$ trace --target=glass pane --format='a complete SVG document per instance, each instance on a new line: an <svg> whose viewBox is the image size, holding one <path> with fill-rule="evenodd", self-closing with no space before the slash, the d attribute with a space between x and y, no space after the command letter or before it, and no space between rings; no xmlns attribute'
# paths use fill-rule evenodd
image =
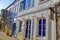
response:
<svg viewBox="0 0 60 40"><path fill-rule="evenodd" d="M30 38L30 33L29 35L29 40Z"/></svg>
<svg viewBox="0 0 60 40"><path fill-rule="evenodd" d="M34 5L34 0L31 0L30 5L31 6L33 7Z"/></svg>
<svg viewBox="0 0 60 40"><path fill-rule="evenodd" d="M28 0L28 7L30 7L30 1L32 0Z"/></svg>
<svg viewBox="0 0 60 40"><path fill-rule="evenodd" d="M28 23L28 19L26 22L26 26Z"/></svg>
<svg viewBox="0 0 60 40"><path fill-rule="evenodd" d="M22 20L20 23L20 28L22 25Z"/></svg>
<svg viewBox="0 0 60 40"><path fill-rule="evenodd" d="M41 31L38 31L38 36L41 36Z"/></svg>
<svg viewBox="0 0 60 40"><path fill-rule="evenodd" d="M42 19L40 19L39 22L39 24L42 24Z"/></svg>
<svg viewBox="0 0 60 40"><path fill-rule="evenodd" d="M22 3L20 3L20 10L22 10Z"/></svg>
<svg viewBox="0 0 60 40"><path fill-rule="evenodd" d="M25 34L25 38L27 38L27 35L29 34Z"/></svg>
<svg viewBox="0 0 60 40"><path fill-rule="evenodd" d="M43 30L46 30L46 25L43 25Z"/></svg>
<svg viewBox="0 0 60 40"><path fill-rule="evenodd" d="M39 31L42 30L42 25L39 25Z"/></svg>
<svg viewBox="0 0 60 40"><path fill-rule="evenodd" d="M46 31L43 31L42 35L43 33L43 36L46 36Z"/></svg>
<svg viewBox="0 0 60 40"><path fill-rule="evenodd" d="M26 28L26 33L28 33L28 30Z"/></svg>
<svg viewBox="0 0 60 40"><path fill-rule="evenodd" d="M31 25L29 25L29 31L31 29Z"/></svg>
<svg viewBox="0 0 60 40"><path fill-rule="evenodd" d="M30 19L30 23L31 25L31 21Z"/></svg>
<svg viewBox="0 0 60 40"><path fill-rule="evenodd" d="M28 29L28 25L26 23L26 29Z"/></svg>
<svg viewBox="0 0 60 40"><path fill-rule="evenodd" d="M30 39L30 34L31 24L31 20L27 20L26 23L26 34L28 34L27 37L28 35L28 39Z"/></svg>
<svg viewBox="0 0 60 40"><path fill-rule="evenodd" d="M26 29L25 38L27 38L28 34L28 19L26 22Z"/></svg>
<svg viewBox="0 0 60 40"><path fill-rule="evenodd" d="M30 31L29 29L29 33L30 35Z"/></svg>
<svg viewBox="0 0 60 40"><path fill-rule="evenodd" d="M21 32L22 25L22 21L20 21L20 30L19 31Z"/></svg>
<svg viewBox="0 0 60 40"><path fill-rule="evenodd" d="M46 19L43 19L43 24L46 24Z"/></svg>

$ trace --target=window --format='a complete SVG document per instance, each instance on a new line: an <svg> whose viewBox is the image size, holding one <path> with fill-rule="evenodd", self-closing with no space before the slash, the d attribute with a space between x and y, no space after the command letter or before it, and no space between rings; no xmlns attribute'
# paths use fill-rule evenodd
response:
<svg viewBox="0 0 60 40"><path fill-rule="evenodd" d="M24 0L20 2L20 6L19 11L27 9L34 6L34 0Z"/></svg>
<svg viewBox="0 0 60 40"><path fill-rule="evenodd" d="M18 10L18 5L16 3L16 12L15 10L16 14Z"/></svg>
<svg viewBox="0 0 60 40"><path fill-rule="evenodd" d="M22 28L22 21L20 21L20 25L19 32L21 32Z"/></svg>
<svg viewBox="0 0 60 40"><path fill-rule="evenodd" d="M16 12L17 14L18 12L18 7L17 5Z"/></svg>
<svg viewBox="0 0 60 40"><path fill-rule="evenodd" d="M30 35L31 27L31 20L27 20L26 23L26 29L25 38L26 38L30 39Z"/></svg>
<svg viewBox="0 0 60 40"><path fill-rule="evenodd" d="M14 14L16 11L16 6L14 4Z"/></svg>
<svg viewBox="0 0 60 40"><path fill-rule="evenodd" d="M9 17L11 14L11 7L9 10Z"/></svg>
<svg viewBox="0 0 60 40"><path fill-rule="evenodd" d="M24 10L24 1L23 1L21 2L20 3L20 10Z"/></svg>
<svg viewBox="0 0 60 40"><path fill-rule="evenodd" d="M34 0L26 0L26 7L29 8L34 6Z"/></svg>
<svg viewBox="0 0 60 40"><path fill-rule="evenodd" d="M46 19L39 19L38 22L38 36L41 37L45 37L46 35Z"/></svg>
<svg viewBox="0 0 60 40"><path fill-rule="evenodd" d="M14 5L14 12L17 13L17 5Z"/></svg>

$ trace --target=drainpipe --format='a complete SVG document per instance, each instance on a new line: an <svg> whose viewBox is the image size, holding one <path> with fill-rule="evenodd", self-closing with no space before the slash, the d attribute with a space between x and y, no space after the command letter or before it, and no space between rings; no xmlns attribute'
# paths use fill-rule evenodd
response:
<svg viewBox="0 0 60 40"><path fill-rule="evenodd" d="M59 14L57 8L60 7L60 1L59 4L55 5L55 13L56 25L56 40L59 40L59 36L58 29L58 20L57 16L58 18L57 14Z"/></svg>
<svg viewBox="0 0 60 40"><path fill-rule="evenodd" d="M56 40L58 40L58 25L57 27L58 23L57 14L57 5L55 5L55 13L56 25Z"/></svg>
<svg viewBox="0 0 60 40"><path fill-rule="evenodd" d="M58 20L57 16L58 12L57 9L59 4L55 5L54 9L53 9L50 7L49 9L54 12L55 16L55 21L56 19L55 23L56 21L56 40L58 40L59 37L58 32Z"/></svg>

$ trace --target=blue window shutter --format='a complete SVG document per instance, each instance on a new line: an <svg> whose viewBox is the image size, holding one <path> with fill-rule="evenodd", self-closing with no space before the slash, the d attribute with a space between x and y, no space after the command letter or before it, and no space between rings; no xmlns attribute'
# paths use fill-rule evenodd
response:
<svg viewBox="0 0 60 40"><path fill-rule="evenodd" d="M30 4L31 0L28 0L28 7L30 7Z"/></svg>
<svg viewBox="0 0 60 40"><path fill-rule="evenodd" d="M34 0L33 1L33 3L32 8L34 5Z"/></svg>
<svg viewBox="0 0 60 40"><path fill-rule="evenodd" d="M26 0L24 0L24 10L26 6Z"/></svg>

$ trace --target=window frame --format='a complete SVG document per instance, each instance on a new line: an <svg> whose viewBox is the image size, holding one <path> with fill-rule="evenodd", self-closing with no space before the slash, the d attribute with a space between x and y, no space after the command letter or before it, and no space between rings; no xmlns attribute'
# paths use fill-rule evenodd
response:
<svg viewBox="0 0 60 40"><path fill-rule="evenodd" d="M26 9L30 9L30 8L34 7L34 0L30 0L30 2L27 0L26 1Z"/></svg>
<svg viewBox="0 0 60 40"><path fill-rule="evenodd" d="M24 10L24 0L20 2L20 11Z"/></svg>
<svg viewBox="0 0 60 40"><path fill-rule="evenodd" d="M31 35L31 24L27 24L30 25L30 27L28 26L29 27L28 29L28 32L29 32L29 30L30 30L30 34L29 33L26 33L26 28L25 28L25 39L30 39L30 35ZM28 23L30 23L31 19L27 19L25 23L26 23L27 21L29 21ZM28 37L26 38L26 36ZM26 25L27 28L27 25ZM30 21L29 20L30 20ZM30 28L30 29L29 28ZM27 35L26 34L27 34Z"/></svg>
<svg viewBox="0 0 60 40"><path fill-rule="evenodd" d="M22 26L23 22L21 21L19 21L19 32L23 31L22 30L23 24Z"/></svg>
<svg viewBox="0 0 60 40"><path fill-rule="evenodd" d="M43 38L43 37L46 37L47 34L47 32L45 33L45 36L42 35L42 36L40 36L38 34L39 33L39 21L40 19L46 19L47 20L45 17L40 17L40 18L37 18L37 25L38 27L37 27L37 37L40 37ZM45 27L47 27L45 23ZM47 22L47 21L46 22ZM46 30L45 31L46 31Z"/></svg>

